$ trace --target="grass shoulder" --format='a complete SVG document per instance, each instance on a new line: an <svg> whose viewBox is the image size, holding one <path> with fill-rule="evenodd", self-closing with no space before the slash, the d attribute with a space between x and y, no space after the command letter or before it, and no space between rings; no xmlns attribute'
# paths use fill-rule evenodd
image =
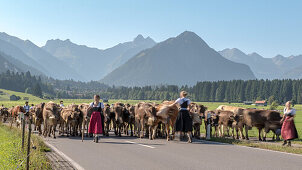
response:
<svg viewBox="0 0 302 170"><path fill-rule="evenodd" d="M19 169L25 169L26 159L26 149L23 151L21 148L21 131L18 129L14 127L10 128L10 127L0 123L0 169L16 169L19 165ZM45 152L49 152L50 150L44 143L42 139L39 136L35 135L31 135L31 147L35 147L35 149L31 148L30 161L30 169L51 169L51 166L46 156ZM27 146L27 140L26 140L25 139L25 146ZM27 138L27 134L25 137Z"/></svg>

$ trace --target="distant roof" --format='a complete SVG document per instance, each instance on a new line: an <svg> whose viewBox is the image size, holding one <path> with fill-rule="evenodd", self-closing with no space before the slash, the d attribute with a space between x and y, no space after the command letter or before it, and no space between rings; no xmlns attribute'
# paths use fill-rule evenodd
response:
<svg viewBox="0 0 302 170"><path fill-rule="evenodd" d="M255 104L265 104L266 102L266 100L261 100L263 101L255 101Z"/></svg>

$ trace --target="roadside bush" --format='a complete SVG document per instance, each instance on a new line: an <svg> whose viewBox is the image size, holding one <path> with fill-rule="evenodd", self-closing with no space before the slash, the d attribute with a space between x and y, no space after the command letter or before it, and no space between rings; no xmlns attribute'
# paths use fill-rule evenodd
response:
<svg viewBox="0 0 302 170"><path fill-rule="evenodd" d="M277 101L273 101L272 104L271 104L269 109L272 110L276 110L277 109L279 105Z"/></svg>

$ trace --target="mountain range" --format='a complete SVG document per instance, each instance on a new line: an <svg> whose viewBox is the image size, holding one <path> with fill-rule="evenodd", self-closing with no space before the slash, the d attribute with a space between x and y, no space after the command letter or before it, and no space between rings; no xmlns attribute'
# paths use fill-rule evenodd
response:
<svg viewBox="0 0 302 170"><path fill-rule="evenodd" d="M165 85L169 84L180 85L192 85L200 81L210 81L225 80L242 79L244 80L256 78L250 69L247 65L233 62L224 58L217 52L206 44L199 36L192 32L187 31L174 38L170 38L156 45L152 48L147 49L137 54L121 66L107 75L101 82L110 85L135 86L156 85L161 84Z"/></svg>
<svg viewBox="0 0 302 170"><path fill-rule="evenodd" d="M25 40L25 41L13 36L11 36L5 33L0 33L0 39L9 43L15 47L19 48L27 57L26 59L20 61L24 62L28 62L25 64L28 64L33 67L41 71L46 74L45 75L60 79L69 79L80 80L81 78L77 73L70 68L67 64L62 61L57 59L47 52L28 40ZM4 53L8 54L17 58L18 57L17 55L13 55L14 51L7 51L6 49L2 49ZM29 60L27 59L30 58Z"/></svg>
<svg viewBox="0 0 302 170"><path fill-rule="evenodd" d="M48 40L44 46L40 47L36 45L29 40L23 40L17 37L9 35L5 33L0 33L0 72L4 72L8 70L16 72L24 72L29 71L34 75L39 75L51 77L57 79L70 79L82 81L101 80L99 81L111 85L122 86L137 86L167 84L184 85L192 85L199 81L211 81L241 79L245 80L258 78L263 79L302 78L302 55L292 56L286 57L279 55L272 58L265 58L256 53L246 54L238 49L225 49L218 52L208 46L206 42L193 32L186 31L181 34L157 44L152 38L139 35L131 41L120 43L108 49L100 49L77 44L68 39L66 40L54 39Z"/></svg>
<svg viewBox="0 0 302 170"><path fill-rule="evenodd" d="M102 50L95 48L88 47L84 45L78 45L72 42L68 39L64 41L58 39L52 40L47 41L46 45L41 48L54 56L58 59L68 63L70 67L87 80L95 80L100 79L112 71L116 68L123 64L132 57L139 52L145 49L152 47L157 43L149 37L145 38L141 35L138 35L134 40L129 42L121 43L111 48L106 49Z"/></svg>
<svg viewBox="0 0 302 170"><path fill-rule="evenodd" d="M246 54L238 49L236 48L230 49L228 48L218 52L222 55L222 56L230 60L238 63L242 63L248 65L254 73L257 78L260 79L279 79L290 78L294 79L302 77L301 72L302 74L302 55L285 57L281 55L278 55L272 58L265 58L260 55L256 53Z"/></svg>

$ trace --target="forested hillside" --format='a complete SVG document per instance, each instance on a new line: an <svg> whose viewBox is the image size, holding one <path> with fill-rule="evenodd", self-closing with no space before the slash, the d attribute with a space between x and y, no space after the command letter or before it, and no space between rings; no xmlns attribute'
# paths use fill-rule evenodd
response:
<svg viewBox="0 0 302 170"><path fill-rule="evenodd" d="M88 82L84 82L69 80L59 80L48 78L43 78L32 76L29 72L20 74L8 71L5 73L0 74L0 88L21 92L25 92L37 96L47 98L92 98L94 94L100 94L102 98L113 99L155 100L174 100L178 98L180 90L185 90L189 92L189 96L193 101L210 102L238 102L260 100L268 100L268 99L282 103L291 100L295 103L302 103L302 79L298 80L285 79L283 80L247 80L219 81L209 82L211 81L199 82L192 87L184 86L180 87L175 85L159 86L129 87L119 87L113 86L111 87L95 81Z"/></svg>

